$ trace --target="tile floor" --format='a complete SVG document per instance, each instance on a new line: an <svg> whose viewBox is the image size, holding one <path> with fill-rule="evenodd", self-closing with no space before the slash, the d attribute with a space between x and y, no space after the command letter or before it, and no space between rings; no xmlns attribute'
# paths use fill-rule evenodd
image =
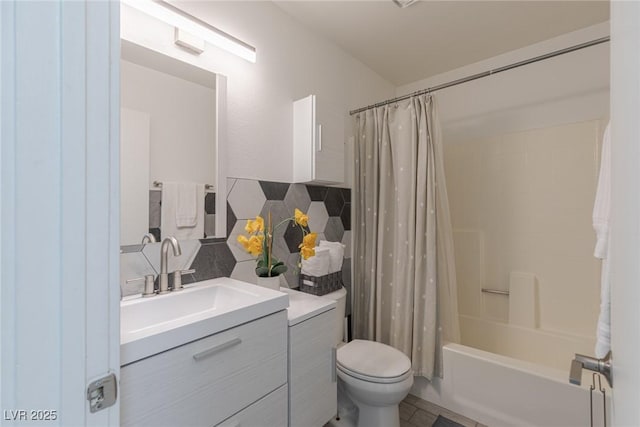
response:
<svg viewBox="0 0 640 427"><path fill-rule="evenodd" d="M400 427L431 427L438 417L439 414L465 427L487 427L475 421L450 411L444 408L421 399L413 395L409 394L399 406L401 420Z"/></svg>

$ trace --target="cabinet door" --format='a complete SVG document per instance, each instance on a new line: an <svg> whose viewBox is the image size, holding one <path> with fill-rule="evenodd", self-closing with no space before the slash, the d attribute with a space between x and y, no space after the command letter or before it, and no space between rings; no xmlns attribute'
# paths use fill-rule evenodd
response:
<svg viewBox="0 0 640 427"><path fill-rule="evenodd" d="M314 181L329 183L340 183L344 182L345 152L344 135L345 125L345 116L342 111L329 105L320 98L318 98L316 104L316 141L314 153L315 155L315 172Z"/></svg>
<svg viewBox="0 0 640 427"><path fill-rule="evenodd" d="M287 379L287 329L286 312L282 311L271 315L193 342L125 366L121 370L121 426L212 426L234 414L286 383Z"/></svg>
<svg viewBox="0 0 640 427"><path fill-rule="evenodd" d="M316 120L315 110L316 100L314 94L307 97L293 102L293 164L292 166L293 178L294 183L313 181L314 177L315 166L314 161L314 156L316 132Z"/></svg>
<svg viewBox="0 0 640 427"><path fill-rule="evenodd" d="M305 98L295 101L293 107L293 182L313 182L330 184L343 183L344 179L345 160L344 135L346 113L327 104L313 94Z"/></svg>
<svg viewBox="0 0 640 427"><path fill-rule="evenodd" d="M289 413L290 427L322 426L336 414L337 404L337 382L333 343L336 318L334 309L328 311L289 328L289 346L290 350L289 369L289 394L290 398Z"/></svg>

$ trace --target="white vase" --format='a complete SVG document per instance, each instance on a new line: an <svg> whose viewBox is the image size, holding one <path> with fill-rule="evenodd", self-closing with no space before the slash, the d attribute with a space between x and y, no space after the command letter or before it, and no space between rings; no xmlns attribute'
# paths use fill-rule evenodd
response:
<svg viewBox="0 0 640 427"><path fill-rule="evenodd" d="M257 277L257 285L260 286L275 290L279 290L280 286L280 279L279 275L274 277Z"/></svg>

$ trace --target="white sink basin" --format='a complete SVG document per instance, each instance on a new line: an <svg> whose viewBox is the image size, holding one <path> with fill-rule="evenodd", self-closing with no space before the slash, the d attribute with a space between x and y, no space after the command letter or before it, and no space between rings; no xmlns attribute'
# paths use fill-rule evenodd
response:
<svg viewBox="0 0 640 427"><path fill-rule="evenodd" d="M287 294L228 278L218 278L189 285L182 291L152 297L127 300L121 302L121 365L125 365L172 348L276 312L287 308L289 303Z"/></svg>

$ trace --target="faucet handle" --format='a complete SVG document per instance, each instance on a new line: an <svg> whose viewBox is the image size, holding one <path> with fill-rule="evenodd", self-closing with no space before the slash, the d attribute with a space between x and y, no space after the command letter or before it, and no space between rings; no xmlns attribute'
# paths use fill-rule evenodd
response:
<svg viewBox="0 0 640 427"><path fill-rule="evenodd" d="M150 275L145 275L145 286L144 291L142 295L144 297L149 297L154 296L156 295L154 287L155 283L155 276L152 274L148 274Z"/></svg>
<svg viewBox="0 0 640 427"><path fill-rule="evenodd" d="M154 285L154 281L155 277L152 273L143 277L140 277L126 280L125 283L128 284L140 281L145 281L144 291L142 295L144 297L149 297L155 295Z"/></svg>
<svg viewBox="0 0 640 427"><path fill-rule="evenodd" d="M571 361L569 381L572 384L580 386L581 385L582 373L583 365L581 361L574 359Z"/></svg>
<svg viewBox="0 0 640 427"><path fill-rule="evenodd" d="M192 274L196 272L196 270L194 269L190 269L188 270L177 270L173 272L173 291L179 291L183 289L182 279L182 275L185 274Z"/></svg>

